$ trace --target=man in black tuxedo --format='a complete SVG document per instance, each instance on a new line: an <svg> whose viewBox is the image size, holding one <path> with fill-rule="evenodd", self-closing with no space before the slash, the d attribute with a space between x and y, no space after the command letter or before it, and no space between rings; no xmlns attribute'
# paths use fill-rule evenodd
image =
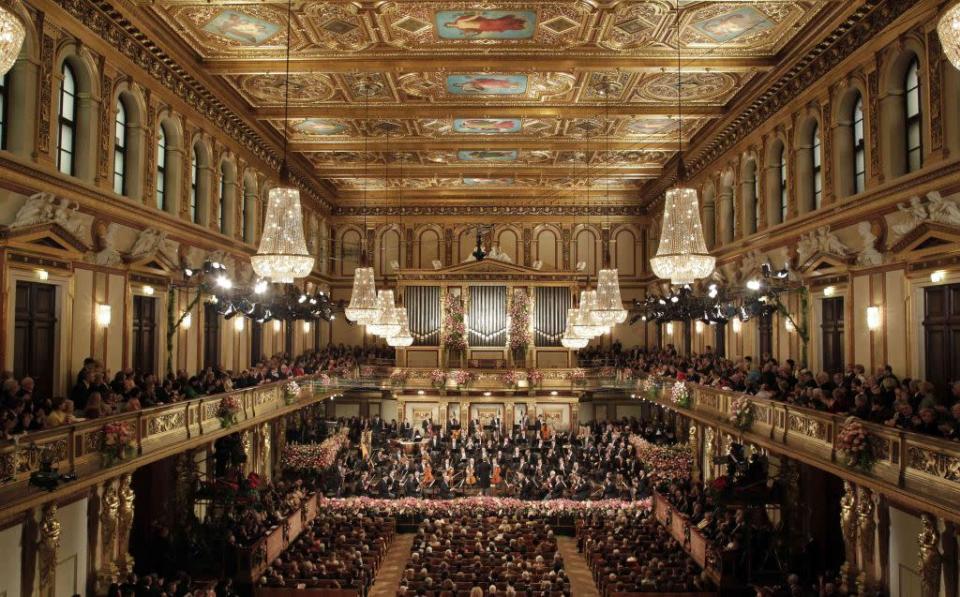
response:
<svg viewBox="0 0 960 597"><path fill-rule="evenodd" d="M490 487L490 479L492 468L490 464L485 457L477 466L476 470L478 485L481 495L487 495Z"/></svg>

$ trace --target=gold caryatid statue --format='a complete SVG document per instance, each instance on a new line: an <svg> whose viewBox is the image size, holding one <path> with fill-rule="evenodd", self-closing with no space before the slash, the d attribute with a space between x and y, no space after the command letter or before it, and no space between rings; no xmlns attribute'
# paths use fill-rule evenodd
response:
<svg viewBox="0 0 960 597"><path fill-rule="evenodd" d="M117 565L119 572L125 576L133 572L134 560L129 551L129 540L133 524L135 495L131 486L132 478L130 474L124 474L121 478L118 491L119 504L118 517L118 525L119 529L117 538L118 544L118 560Z"/></svg>
<svg viewBox="0 0 960 597"><path fill-rule="evenodd" d="M856 490L854 484L849 481L844 481L844 493L840 501L841 513L841 529L844 545L845 561L841 568L842 585L841 589L849 592L852 578L855 573L856 563L857 518L856 503Z"/></svg>
<svg viewBox="0 0 960 597"><path fill-rule="evenodd" d="M105 483L101 500L101 512L100 516L101 530L101 563L97 581L105 592L108 586L117 580L116 551L117 531L120 501L118 494L118 481L114 479Z"/></svg>
<svg viewBox="0 0 960 597"><path fill-rule="evenodd" d="M942 558L939 548L940 538L936 519L928 514L922 514L921 519L922 529L918 536L919 548L919 561L921 584L921 597L938 597L940 593Z"/></svg>
<svg viewBox="0 0 960 597"><path fill-rule="evenodd" d="M56 583L55 576L61 537L61 524L57 519L57 505L49 502L43 509L39 527L38 553L39 591L41 597L51 597L55 594Z"/></svg>

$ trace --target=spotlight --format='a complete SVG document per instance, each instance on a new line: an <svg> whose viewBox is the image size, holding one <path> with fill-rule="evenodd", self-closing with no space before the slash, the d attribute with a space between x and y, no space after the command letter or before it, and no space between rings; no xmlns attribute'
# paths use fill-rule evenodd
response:
<svg viewBox="0 0 960 597"><path fill-rule="evenodd" d="M224 275L217 276L216 282L217 286L218 286L224 289L231 289L233 286L233 282L229 278Z"/></svg>
<svg viewBox="0 0 960 597"><path fill-rule="evenodd" d="M760 281L755 279L750 279L746 284L747 288L751 290L756 291L760 289L761 285Z"/></svg>
<svg viewBox="0 0 960 597"><path fill-rule="evenodd" d="M786 267L782 269L777 271L775 275L779 279L786 279L789 275L789 271Z"/></svg>
<svg viewBox="0 0 960 597"><path fill-rule="evenodd" d="M715 298L718 294L718 289L716 284L711 284L708 288L708 296L711 298Z"/></svg>
<svg viewBox="0 0 960 597"><path fill-rule="evenodd" d="M771 268L769 264L770 263L763 263L761 266L761 272L763 277L765 278L769 278L772 272Z"/></svg>
<svg viewBox="0 0 960 597"><path fill-rule="evenodd" d="M190 268L186 268L185 267L184 272L185 277L189 278L193 276L195 271Z"/></svg>
<svg viewBox="0 0 960 597"><path fill-rule="evenodd" d="M658 302L660 305L664 305L666 304L665 300L661 298L661 299L658 300Z"/></svg>
<svg viewBox="0 0 960 597"><path fill-rule="evenodd" d="M254 286L254 292L257 294L264 294L267 290L268 286L268 282L265 280L258 280Z"/></svg>
<svg viewBox="0 0 960 597"><path fill-rule="evenodd" d="M940 283L944 281L946 277L946 270L937 270L931 273L930 278L931 282L936 283Z"/></svg>
<svg viewBox="0 0 960 597"><path fill-rule="evenodd" d="M834 286L828 286L823 289L823 293L825 297L830 297L834 295L836 290Z"/></svg>

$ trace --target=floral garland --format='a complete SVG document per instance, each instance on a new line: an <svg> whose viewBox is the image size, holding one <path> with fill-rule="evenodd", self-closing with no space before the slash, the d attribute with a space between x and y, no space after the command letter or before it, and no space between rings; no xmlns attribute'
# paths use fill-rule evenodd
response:
<svg viewBox="0 0 960 597"><path fill-rule="evenodd" d="M609 366L605 366L600 369L599 373L599 377L604 378L614 378L617 374L617 369L613 367Z"/></svg>
<svg viewBox="0 0 960 597"><path fill-rule="evenodd" d="M747 431L751 428L755 417L755 410L753 402L747 396L743 395L734 400L731 405L731 412L728 419L733 426L742 432Z"/></svg>
<svg viewBox="0 0 960 597"><path fill-rule="evenodd" d="M449 379L451 379L459 386L467 387L477 379L477 375L470 370L460 369L450 372Z"/></svg>
<svg viewBox="0 0 960 597"><path fill-rule="evenodd" d="M650 477L655 485L664 482L668 483L677 479L688 479L692 473L693 459L689 446L684 444L666 445L653 444L639 435L631 434L628 439L634 450L637 460L644 464Z"/></svg>
<svg viewBox="0 0 960 597"><path fill-rule="evenodd" d="M672 390L672 402L679 407L689 408L691 404L691 397L684 381L678 381L674 383Z"/></svg>
<svg viewBox="0 0 960 597"><path fill-rule="evenodd" d="M571 383L579 385L585 383L586 379L586 374L585 370L579 368L573 370L566 374L566 379L570 381Z"/></svg>
<svg viewBox="0 0 960 597"><path fill-rule="evenodd" d="M350 443L346 428L342 430L318 444L290 444L285 447L281 461L283 467L290 469L304 471L325 471L334 465L340 452L350 446Z"/></svg>
<svg viewBox="0 0 960 597"><path fill-rule="evenodd" d="M499 375L499 382L508 388L512 388L518 385L519 381L522 379L527 379L526 374L520 371L513 370L509 370Z"/></svg>
<svg viewBox="0 0 960 597"><path fill-rule="evenodd" d="M447 373L443 370L439 369L434 369L430 375L431 384L436 388L441 388L445 385L447 377Z"/></svg>
<svg viewBox="0 0 960 597"><path fill-rule="evenodd" d="M216 415L220 420L222 428L228 428L237 423L237 415L241 408L238 398L232 395L226 395L219 403L216 411Z"/></svg>
<svg viewBox="0 0 960 597"><path fill-rule="evenodd" d="M443 328L444 328L442 344L446 349L457 351L463 351L467 348L464 311L464 306L460 298L449 293L444 297L444 309L445 315Z"/></svg>
<svg viewBox="0 0 960 597"><path fill-rule="evenodd" d="M651 498L634 501L611 500L585 501L564 499L541 501L527 501L514 498L502 498L486 496L478 496L448 500L425 500L417 498L384 499L363 497L341 498L330 498L318 497L318 507L354 514L364 511L375 511L383 515L398 517L424 517L432 519L484 515L508 515L519 514L525 517L564 517L588 515L597 512L614 513L622 510L628 513L648 512L652 506Z"/></svg>
<svg viewBox="0 0 960 597"><path fill-rule="evenodd" d="M861 420L850 415L838 429L837 446L839 454L843 457L845 466L865 472L870 472L877 460L877 451L876 439L868 431Z"/></svg>
<svg viewBox="0 0 960 597"><path fill-rule="evenodd" d="M509 311L510 323L508 335L508 348L515 351L525 350L530 343L530 334L529 330L530 320L529 300L525 291L521 289L516 289Z"/></svg>
<svg viewBox="0 0 960 597"><path fill-rule="evenodd" d="M375 368L372 366L364 366L360 368L360 378L370 378L375 376L376 372Z"/></svg>
<svg viewBox="0 0 960 597"><path fill-rule="evenodd" d="M288 405L293 404L298 398L301 392L301 387L296 381L290 380L284 387L284 402Z"/></svg>
<svg viewBox="0 0 960 597"><path fill-rule="evenodd" d="M528 380L531 386L536 386L542 383L544 378L544 374L538 369L529 369L526 374Z"/></svg>
<svg viewBox="0 0 960 597"><path fill-rule="evenodd" d="M136 449L133 432L128 423L123 421L105 424L101 431L99 445L99 449L104 467L109 467L116 463L132 457L136 454Z"/></svg>
<svg viewBox="0 0 960 597"><path fill-rule="evenodd" d="M400 386L405 384L408 380L410 376L410 371L400 368L396 368L390 373L389 379L392 385L396 386Z"/></svg>

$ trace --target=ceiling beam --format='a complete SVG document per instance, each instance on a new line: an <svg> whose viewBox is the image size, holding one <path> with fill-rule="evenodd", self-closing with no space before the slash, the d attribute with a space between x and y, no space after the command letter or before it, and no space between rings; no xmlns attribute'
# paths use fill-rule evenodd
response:
<svg viewBox="0 0 960 597"><path fill-rule="evenodd" d="M610 116L677 116L677 107L667 104L628 104L612 105L606 108L601 105L541 105L493 106L454 104L405 104L371 105L367 108L361 105L348 105L339 103L308 106L289 106L289 118L346 118L395 119L456 117L461 118L591 118L604 116L608 111ZM683 105L684 118L713 117L721 116L726 112L723 106ZM283 119L285 114L284 106L257 108L252 111L257 119Z"/></svg>
<svg viewBox="0 0 960 597"><path fill-rule="evenodd" d="M675 152L678 148L678 141L654 141L645 142L641 139L591 139L588 145L583 138L553 137L512 139L510 134L483 137L473 136L436 138L410 137L387 139L377 137L368 139L356 138L325 141L292 141L289 146L291 151L304 152L345 151L432 151L455 150L477 147L494 150L528 149L533 150L559 150L563 151L580 150L601 151L610 150Z"/></svg>
<svg viewBox="0 0 960 597"><path fill-rule="evenodd" d="M677 55L647 56L633 56L623 53L605 56L545 55L521 55L501 54L495 55L433 54L412 58L408 55L380 56L359 56L344 54L307 58L291 58L290 71L294 73L415 72L431 72L439 69L458 72L481 71L489 72L494 64L498 71L551 72L581 72L618 70L628 72L661 72L665 69L676 70ZM765 72L777 65L775 57L739 56L683 56L683 70L690 72L717 70L729 72ZM242 74L281 73L286 70L283 56L263 59L208 59L201 62L209 74L221 75Z"/></svg>
<svg viewBox="0 0 960 597"><path fill-rule="evenodd" d="M543 174L546 178L569 177L582 179L586 178L586 167L582 165L530 165L510 163L499 165L460 164L404 165L404 178L460 177L459 176L480 178L497 177L538 177ZM372 179L384 179L384 164L371 164L365 168L363 164L350 165L338 164L329 165L315 164L316 174L322 178L363 178L366 170L366 177ZM589 179L608 177L635 179L651 178L660 174L662 166L657 164L643 164L615 168L595 166L591 166ZM387 176L392 179L400 178L399 163L394 163L389 169Z"/></svg>

